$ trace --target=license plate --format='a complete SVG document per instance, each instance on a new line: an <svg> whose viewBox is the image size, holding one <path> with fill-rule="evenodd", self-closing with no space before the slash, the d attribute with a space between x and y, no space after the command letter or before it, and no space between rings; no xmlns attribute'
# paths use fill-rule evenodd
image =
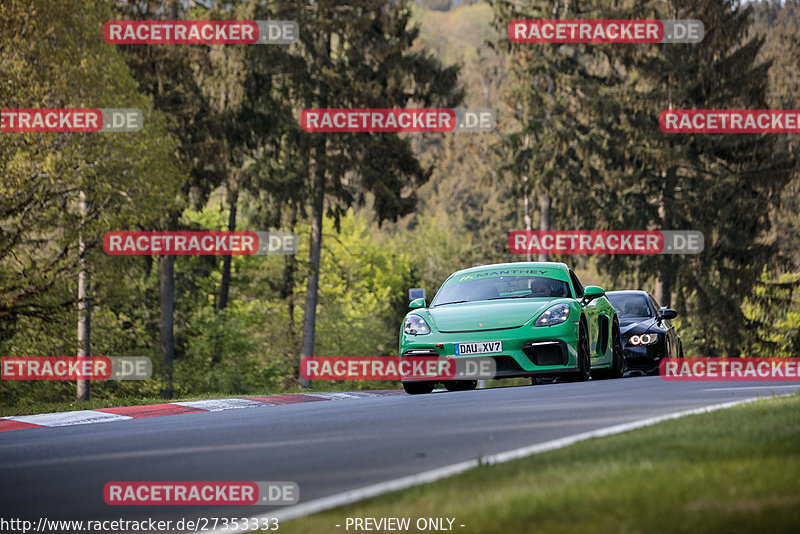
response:
<svg viewBox="0 0 800 534"><path fill-rule="evenodd" d="M502 352L502 341L490 341L488 342L460 343L454 343L456 356L457 355L486 354Z"/></svg>

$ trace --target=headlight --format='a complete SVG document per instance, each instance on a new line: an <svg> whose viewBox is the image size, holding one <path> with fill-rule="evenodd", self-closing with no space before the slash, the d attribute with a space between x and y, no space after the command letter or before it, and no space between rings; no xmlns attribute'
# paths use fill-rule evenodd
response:
<svg viewBox="0 0 800 534"><path fill-rule="evenodd" d="M557 304L546 310L535 322L535 326L547 326L560 324L566 321L570 314L570 307L566 304Z"/></svg>
<svg viewBox="0 0 800 534"><path fill-rule="evenodd" d="M403 329L406 334L419 335L430 333L430 328L424 319L417 315L408 315L405 320Z"/></svg>
<svg viewBox="0 0 800 534"><path fill-rule="evenodd" d="M658 340L658 334L643 334L641 335L634 335L629 338L629 343L636 346L641 345L646 345L656 343Z"/></svg>

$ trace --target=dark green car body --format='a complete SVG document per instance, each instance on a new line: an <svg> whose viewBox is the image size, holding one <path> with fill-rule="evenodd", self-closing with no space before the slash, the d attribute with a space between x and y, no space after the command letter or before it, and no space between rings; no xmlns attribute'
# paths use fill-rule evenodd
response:
<svg viewBox="0 0 800 534"><path fill-rule="evenodd" d="M422 298L412 302L400 332L399 348L401 357L434 356L455 358L490 357L496 362L496 378L523 377L561 377L568 380L587 380L590 373L620 377L624 371L616 310L605 297L603 289L594 286L584 287L573 272L564 263L542 262L519 262L483 266L457 271L446 280L428 307ZM562 323L536 326L537 321L553 307L560 313L554 318ZM404 382L407 391L425 393L428 387ZM582 329L585 333L588 357L579 350ZM448 389L471 389L471 383L466 387L444 383ZM426 322L430 332L425 334L425 327L419 320ZM470 353L485 348L493 352ZM615 361L615 338L619 352Z"/></svg>

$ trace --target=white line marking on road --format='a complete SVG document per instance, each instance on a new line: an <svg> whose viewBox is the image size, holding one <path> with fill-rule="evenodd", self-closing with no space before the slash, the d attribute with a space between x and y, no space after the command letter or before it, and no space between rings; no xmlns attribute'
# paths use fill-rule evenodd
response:
<svg viewBox="0 0 800 534"><path fill-rule="evenodd" d="M275 518L280 522L302 517L384 494L432 482L458 474L483 465L499 464L545 452L563 448L585 440L618 434L691 415L704 414L768 398L762 396L676 412L581 433L566 437L457 463L405 477L395 479L313 500L251 517L257 519L259 525L262 519ZM230 531L216 530L193 534L222 534Z"/></svg>
<svg viewBox="0 0 800 534"><path fill-rule="evenodd" d="M705 389L702 391L725 391L759 389L768 389L791 388L800 388L800 384L796 384L798 385L759 386L738 387L720 388L713 388Z"/></svg>

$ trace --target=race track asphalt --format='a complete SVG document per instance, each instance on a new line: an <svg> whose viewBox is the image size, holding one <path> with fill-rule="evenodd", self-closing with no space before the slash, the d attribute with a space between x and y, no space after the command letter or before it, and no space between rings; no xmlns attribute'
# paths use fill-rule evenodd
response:
<svg viewBox="0 0 800 534"><path fill-rule="evenodd" d="M459 462L618 424L741 399L800 391L799 382L667 382L658 377L632 377L618 380L511 387L463 392L440 392L420 396L398 395L239 409L74 426L13 430L0 433L0 517L30 519L170 519L204 517L245 517L267 513L275 508L260 506L235 507L109 506L102 500L105 482L139 480L162 481L295 481L299 486L301 503L315 499Z"/></svg>

